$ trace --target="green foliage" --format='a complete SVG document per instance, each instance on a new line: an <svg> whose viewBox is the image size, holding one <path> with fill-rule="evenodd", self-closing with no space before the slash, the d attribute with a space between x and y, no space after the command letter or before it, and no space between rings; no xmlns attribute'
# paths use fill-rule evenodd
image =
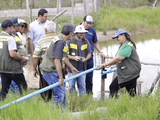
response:
<svg viewBox="0 0 160 120"><path fill-rule="evenodd" d="M93 16L94 20L94 28L97 30L104 31L102 32L109 30L116 30L121 28L131 32L132 32L136 31L149 33L158 32L156 33L160 32L158 26L160 26L160 21L159 23L160 15L159 17L160 9L159 7L153 9L149 7L141 7L133 10L131 9L126 8L122 9L118 9L117 7L113 7L112 9L106 6L103 6L101 10L98 12L90 14Z"/></svg>
<svg viewBox="0 0 160 120"><path fill-rule="evenodd" d="M49 120L53 119L58 120L65 120L69 119L74 120L115 120L152 120L159 119L160 117L159 115L160 111L160 104L159 97L160 93L158 89L157 91L154 95L148 96L149 95L144 95L140 97L136 97L132 98L126 93L122 94L118 99L114 98L107 99L103 100L100 99L99 101L94 100L91 95L80 97L67 95L66 102L66 108L64 109L57 107L52 105L52 100L47 103L43 101L43 99L38 95L31 98L15 105L12 105L8 108L4 109L0 111L0 119L5 120ZM1 106L10 102L20 97L20 95L10 94L11 95L8 94L6 99L5 100L0 102L0 106ZM75 112L83 112L83 113L75 115L71 114ZM34 91L28 90L27 94L28 94ZM97 108L106 108L104 109L98 110Z"/></svg>

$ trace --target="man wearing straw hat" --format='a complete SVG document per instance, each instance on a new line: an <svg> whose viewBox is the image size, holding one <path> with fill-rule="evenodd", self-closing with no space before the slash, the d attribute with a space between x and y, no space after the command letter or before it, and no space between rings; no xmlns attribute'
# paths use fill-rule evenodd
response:
<svg viewBox="0 0 160 120"><path fill-rule="evenodd" d="M67 44L69 49L69 53L68 57L70 62L79 72L80 73L86 70L87 64L86 66L87 60L89 60L91 56L91 51L92 53L91 48L89 42L85 39L84 34L85 36L85 32L89 32L85 30L83 25L77 25L74 32L75 34L74 38L73 36L70 41L67 41ZM69 82L69 90L72 95L74 91L75 93L75 82L77 82L77 84L79 91L79 95L81 96L86 94L86 86L85 81L86 75L87 74L83 75L77 78L70 81ZM72 77L74 75L71 72L71 71L69 68L68 77Z"/></svg>

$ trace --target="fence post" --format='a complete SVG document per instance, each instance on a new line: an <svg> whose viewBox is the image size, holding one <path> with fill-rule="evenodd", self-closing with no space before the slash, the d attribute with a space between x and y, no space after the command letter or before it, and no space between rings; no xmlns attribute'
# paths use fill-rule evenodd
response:
<svg viewBox="0 0 160 120"><path fill-rule="evenodd" d="M59 7L60 0L57 0L57 14L59 13L59 9L60 5ZM57 34L58 22L58 18L56 18L56 32Z"/></svg>
<svg viewBox="0 0 160 120"><path fill-rule="evenodd" d="M84 11L84 15L86 15L87 11L86 10L86 2L87 1L83 0Z"/></svg>
<svg viewBox="0 0 160 120"><path fill-rule="evenodd" d="M74 0L72 0L72 18L71 23L74 24Z"/></svg>
<svg viewBox="0 0 160 120"><path fill-rule="evenodd" d="M105 78L104 80L101 76L101 96L102 100L104 100L105 92ZM105 59L101 58L101 64L104 64L105 63Z"/></svg>

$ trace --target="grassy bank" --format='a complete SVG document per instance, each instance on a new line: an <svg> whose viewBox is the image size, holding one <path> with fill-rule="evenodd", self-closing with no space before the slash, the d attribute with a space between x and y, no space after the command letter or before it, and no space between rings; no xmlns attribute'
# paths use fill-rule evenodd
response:
<svg viewBox="0 0 160 120"><path fill-rule="evenodd" d="M103 33L105 34L107 30L116 30L120 28L133 33L135 32L150 33L159 33L160 31L159 27L160 25L160 21L159 23L160 17L160 8L158 7L154 9L149 7L142 7L134 9L126 9L128 8L120 9L115 7L113 8L112 9L106 6L103 6L100 11L94 13L90 13L93 17L94 22L93 27L97 30L105 32ZM64 23L71 23L71 16L62 16L60 17L59 18L58 33L59 33ZM74 19L74 25L76 25L82 22L83 16L75 16ZM29 23L29 19L27 18L21 18L25 20ZM5 19L7 18L1 18L0 21L0 23ZM33 17L33 21L35 18L37 17ZM49 17L49 19L50 21L51 17Z"/></svg>
<svg viewBox="0 0 160 120"><path fill-rule="evenodd" d="M99 12L93 13L92 14L93 17L95 22L94 27L97 30L103 31L105 32L107 30L116 30L120 28L124 29L131 32L137 32L150 33L155 33L153 32L159 33L160 31L159 27L160 25L160 21L159 23L160 17L160 8L155 8L155 9L147 7L143 7L135 9L121 9L115 8L115 7L111 9L105 6L103 6L103 7Z"/></svg>
<svg viewBox="0 0 160 120"><path fill-rule="evenodd" d="M92 96L87 96L79 98L80 97L73 97L67 96L66 103L66 108L62 110L52 106L51 101L48 102L50 103L45 103L38 94L37 96L36 96L20 103L16 105L13 105L8 108L4 109L0 111L0 119L3 120L50 120L52 119L59 120L109 120L152 120L159 119L159 112L160 114L159 105L159 97L160 93L158 92L153 96L146 96L130 98L127 93L122 95L117 99L113 98L108 100L108 99L96 101L92 99ZM0 102L0 106L1 106L11 101L20 97L18 94L18 96L12 95L13 96L8 95L4 102ZM82 111L85 113L78 115L72 115L73 112L79 112ZM99 107L104 107L108 109L101 110L97 111L98 106ZM92 111L94 112L89 112Z"/></svg>

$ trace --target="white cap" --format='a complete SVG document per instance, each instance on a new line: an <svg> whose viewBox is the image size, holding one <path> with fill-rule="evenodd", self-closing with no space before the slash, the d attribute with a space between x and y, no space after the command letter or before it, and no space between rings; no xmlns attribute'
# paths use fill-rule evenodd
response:
<svg viewBox="0 0 160 120"><path fill-rule="evenodd" d="M88 15L87 15L82 19L85 21L89 23L93 23L93 20L92 16Z"/></svg>
<svg viewBox="0 0 160 120"><path fill-rule="evenodd" d="M55 32L56 28L56 24L52 21L46 21L44 28L46 28L48 32Z"/></svg>
<svg viewBox="0 0 160 120"><path fill-rule="evenodd" d="M83 25L77 25L75 29L74 33L80 33L89 32L87 31L86 31Z"/></svg>

